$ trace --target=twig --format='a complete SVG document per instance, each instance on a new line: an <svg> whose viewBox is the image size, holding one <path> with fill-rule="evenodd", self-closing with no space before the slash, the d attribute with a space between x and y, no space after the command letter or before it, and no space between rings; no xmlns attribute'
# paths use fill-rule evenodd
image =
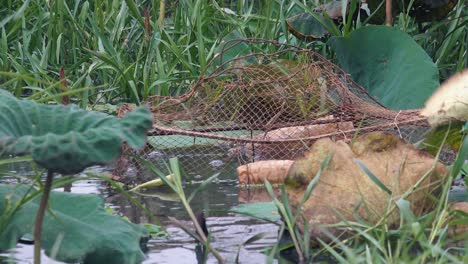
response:
<svg viewBox="0 0 468 264"><path fill-rule="evenodd" d="M368 132L380 130L393 127L396 125L418 124L424 126L429 126L427 122L427 118L423 117L415 117L415 118L407 120L396 122L382 124L378 124L373 126L369 126L362 128L351 129L344 131L339 131L320 135L301 138L289 138L270 140L272 139L253 139L230 136L192 131L176 128L171 128L158 125L153 125L153 129L157 131L161 131L165 132L169 134L175 134L191 136L196 137L216 139L228 141L248 143L255 143L270 144L285 143L301 141L307 141L316 140L327 137L338 136L345 134L346 135L352 135L357 132Z"/></svg>

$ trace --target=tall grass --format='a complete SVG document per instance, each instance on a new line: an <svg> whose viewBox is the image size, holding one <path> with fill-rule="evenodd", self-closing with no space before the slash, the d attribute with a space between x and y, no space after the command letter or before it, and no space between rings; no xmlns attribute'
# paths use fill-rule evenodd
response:
<svg viewBox="0 0 468 264"><path fill-rule="evenodd" d="M407 12L400 14L397 26L402 30L413 36L417 43L422 46L437 65L440 71L441 78L446 79L454 73L468 67L468 12L466 8L466 0L460 0L450 14L444 19L440 21L434 22L417 23L415 19L409 16Z"/></svg>
<svg viewBox="0 0 468 264"><path fill-rule="evenodd" d="M286 19L300 12L310 12L317 5L327 1L316 1L312 3L296 0L227 1L219 0L184 0L176 1L146 0L128 0L124 1L110 0L80 0L76 1L54 0L50 1L32 0L20 1L6 0L0 2L0 81L2 88L10 90L18 96L31 96L35 100L59 100L64 92L85 108L90 103L117 103L122 101L140 103L152 95L174 95L183 93L206 69L208 62L216 55L224 39L254 37L313 47L328 57L332 54L324 45L325 40L309 43L296 39L287 30ZM407 13L401 13L396 26L414 36L417 42L422 45L440 67L443 78L468 65L467 42L468 35L466 27L468 19L464 5L465 1L461 0L449 17L440 22L425 23L423 31ZM347 16L344 27L334 26L329 29L332 35L346 35L365 24L351 21L351 16ZM60 70L63 66L68 83L67 90L60 89Z"/></svg>
<svg viewBox="0 0 468 264"><path fill-rule="evenodd" d="M138 103L152 95L171 95L183 93L191 83L203 73L209 60L213 58L220 44L227 35L232 34L241 37L256 37L270 39L289 39L283 19L287 16L288 10L284 10L279 1L238 1L235 10L228 9L214 1L191 0L171 1L161 6L159 1L79 1L71 2L62 0L50 1L31 0L23 2L15 1L3 1L0 5L0 15L4 18L0 22L1 37L0 46L0 80L2 87L13 92L18 96L37 94L33 99L50 96L57 101L64 91L59 89L60 83L59 70L63 66L68 84L68 92L85 107L88 102L113 103L120 101L129 101ZM162 13L166 19L158 21Z"/></svg>

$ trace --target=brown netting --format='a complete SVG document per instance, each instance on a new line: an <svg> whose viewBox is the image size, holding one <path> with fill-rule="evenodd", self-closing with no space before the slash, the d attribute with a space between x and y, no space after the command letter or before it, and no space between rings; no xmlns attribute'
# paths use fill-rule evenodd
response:
<svg viewBox="0 0 468 264"><path fill-rule="evenodd" d="M300 48L275 42L255 39L230 40L223 45L223 49L208 66L208 73L201 77L183 96L173 97L153 96L148 102L154 115L154 125L149 134L149 144L140 154L153 161L160 162L174 156L178 156L186 173L195 175L210 176L212 172L207 168L221 166L235 173L235 166L255 161L273 159L295 159L301 156L315 140L325 137L350 141L358 134L374 131L390 131L411 142L417 141L429 126L425 118L419 116L419 110L407 110L397 111L386 108L366 92L364 88L357 84L340 68L312 50ZM135 160L124 155L118 162L114 174L122 175L131 168L140 169ZM158 163L160 170L167 167L162 163ZM256 51L269 49L269 53ZM122 153L127 153L129 149L124 149Z"/></svg>

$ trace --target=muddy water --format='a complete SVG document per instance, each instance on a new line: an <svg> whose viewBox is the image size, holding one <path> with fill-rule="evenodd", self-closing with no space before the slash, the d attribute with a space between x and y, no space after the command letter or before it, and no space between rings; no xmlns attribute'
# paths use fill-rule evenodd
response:
<svg viewBox="0 0 468 264"><path fill-rule="evenodd" d="M184 187L187 195L199 186L202 180L218 172L220 173L217 179L195 197L191 204L195 213L204 211L207 221L207 226L213 237L212 244L229 263L233 263L238 253L240 257L240 263L265 263L266 255L262 253L273 246L277 242L278 225L263 222L244 216L233 214L227 211L242 201L250 200L253 193L238 188L235 173L236 164L227 164L222 171L209 163L217 157L207 156L205 162L199 163L198 169L203 169L200 174L186 169L187 180ZM175 217L190 226L189 218L174 194L168 188L162 187L133 196L140 202L148 208L166 227L171 236L165 239L149 240L145 263L198 263L198 259L202 256L197 249L197 245L193 239L181 229L175 226L168 220L168 216ZM98 194L104 197L107 205L130 219L133 223L145 223L149 222L147 215L130 202L122 195L109 188L105 182L95 179L86 179L74 183L70 191L76 193L91 193ZM15 164L0 169L5 174L25 175L20 179L7 176L1 177L3 182L28 182L32 174L30 167L25 164ZM33 257L33 247L28 245L18 245L18 247L0 256L6 256L16 259L18 263L32 263ZM263 238L250 244L241 246L247 239L261 233L266 234ZM44 263L57 263L43 255ZM93 168L92 172L102 172L103 168ZM215 259L210 257L207 263L216 263ZM143 178L155 177L147 174ZM182 157L181 164L185 163Z"/></svg>

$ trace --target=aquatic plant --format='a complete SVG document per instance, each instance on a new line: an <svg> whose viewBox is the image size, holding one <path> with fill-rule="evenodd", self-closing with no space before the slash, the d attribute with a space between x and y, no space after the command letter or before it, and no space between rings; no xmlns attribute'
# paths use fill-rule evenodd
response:
<svg viewBox="0 0 468 264"><path fill-rule="evenodd" d="M195 232L191 231L188 227L173 217L169 217L170 220L199 242L202 246L207 248L215 257L219 263L225 263L223 258L216 249L212 247L210 243L211 239L205 225L202 213L196 215L191 208L190 203L197 193L204 189L211 182L218 177L219 173L216 174L203 181L204 182L187 197L184 191L182 184L183 180L182 179L181 169L177 157L169 159L169 166L171 174L167 176L165 175L156 167L150 162L141 158L138 158L142 165L148 169L162 181L166 185L171 188L173 192L177 195L184 208L188 214L195 228ZM145 183L133 189L145 188L150 186L155 187L153 181L153 185L150 183Z"/></svg>
<svg viewBox="0 0 468 264"><path fill-rule="evenodd" d="M43 192L36 218L34 230L34 244L35 263L40 263L40 250L42 223L47 206L54 174L58 173L68 175L78 173L90 166L107 163L113 160L118 156L121 145L125 142L131 147L136 148L142 147L145 143L147 130L152 126L152 116L145 107L138 108L122 119L96 112L87 112L75 106L49 105L43 105L27 100L21 100L4 90L0 90L0 153L4 155L31 155L34 161L47 170L47 176L44 185L42 186Z"/></svg>
<svg viewBox="0 0 468 264"><path fill-rule="evenodd" d="M313 10L319 5L327 1L301 1L297 0L283 1L210 1L192 0L170 1L165 5L160 5L161 1L81 1L71 4L66 1L47 2L38 0L24 1L2 1L0 5L0 16L4 18L0 24L0 78L5 88L17 95L28 94L35 100L41 100L46 97L59 101L62 90L58 89L61 67L70 89L66 92L73 100L79 100L83 107L96 102L106 102L131 101L137 103L152 95L166 95L181 94L206 68L207 62L218 53L220 44L228 39L252 37L279 41L313 48L328 58L333 58L333 52L325 45L328 37L312 42L303 42L289 33L287 20L301 13L314 14ZM467 67L466 38L466 1L460 0L451 13L441 20L422 24L409 15L410 9L403 8L394 26L409 34L425 50L436 63L443 79L456 71ZM360 17L356 19L357 11L362 11L356 1L350 1L354 6L342 23L337 25L327 20L322 21L332 36L347 36L354 31L371 23L380 24ZM368 7L373 14L382 1L366 1L376 3ZM298 17L297 23L310 26L304 18ZM340 15L344 5L338 2ZM262 52L269 52L269 46L264 46Z"/></svg>

